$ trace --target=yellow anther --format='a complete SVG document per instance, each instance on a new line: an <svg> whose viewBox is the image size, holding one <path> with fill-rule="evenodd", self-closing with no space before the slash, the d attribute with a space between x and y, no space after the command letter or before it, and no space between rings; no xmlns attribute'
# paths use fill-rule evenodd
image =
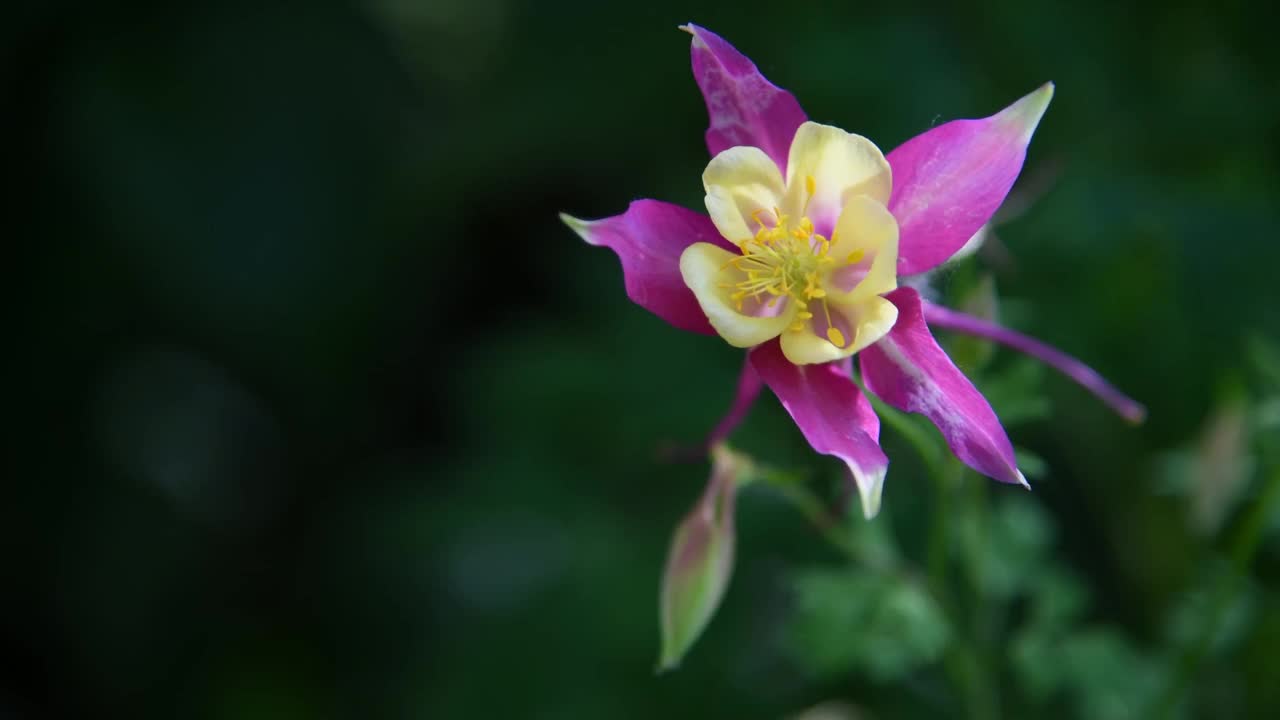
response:
<svg viewBox="0 0 1280 720"><path fill-rule="evenodd" d="M825 298L829 295L823 286L827 275L839 261L829 256L833 241L815 232L814 222L802 212L794 223L775 206L770 219L768 209L758 209L750 214L758 227L753 238L739 241L737 245L741 253L723 266L722 270L734 269L740 281L722 287L737 290L729 296L741 312L745 299L752 298L761 305L775 306L780 301L791 299L800 305L793 328L807 327L807 322L815 316L804 307L812 300L821 300L827 317L827 327L831 325ZM804 179L810 199L816 191L816 183L812 175ZM848 256L851 263L862 257L859 251Z"/></svg>
<svg viewBox="0 0 1280 720"><path fill-rule="evenodd" d="M865 252L860 249L852 252L848 255L846 262L850 265L856 264L862 261L865 256Z"/></svg>
<svg viewBox="0 0 1280 720"><path fill-rule="evenodd" d="M834 327L828 327L826 335L830 342L837 347L843 348L845 345L845 339L841 331Z"/></svg>
<svg viewBox="0 0 1280 720"><path fill-rule="evenodd" d="M808 196L813 196L816 192L816 183L815 178L811 175L806 176L806 191Z"/></svg>

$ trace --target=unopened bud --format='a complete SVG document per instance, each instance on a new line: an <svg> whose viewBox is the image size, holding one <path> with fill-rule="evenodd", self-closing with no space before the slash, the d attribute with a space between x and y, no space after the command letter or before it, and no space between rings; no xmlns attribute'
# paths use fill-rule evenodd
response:
<svg viewBox="0 0 1280 720"><path fill-rule="evenodd" d="M669 551L660 596L661 652L658 669L664 671L675 668L705 628L715 613L728 586L732 572L735 546L734 507L737 488L751 473L751 460L720 445L712 449L712 473L702 497L675 530Z"/></svg>

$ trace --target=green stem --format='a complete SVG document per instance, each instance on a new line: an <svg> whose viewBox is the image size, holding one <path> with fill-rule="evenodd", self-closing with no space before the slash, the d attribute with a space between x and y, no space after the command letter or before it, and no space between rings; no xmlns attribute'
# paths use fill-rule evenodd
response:
<svg viewBox="0 0 1280 720"><path fill-rule="evenodd" d="M930 476L936 480L942 476L945 470L937 441L930 433L907 414L888 405L863 388L863 395L870 399L877 415L913 446L925 464Z"/></svg>
<svg viewBox="0 0 1280 720"><path fill-rule="evenodd" d="M982 592L982 536L964 537L962 570L964 597L956 598L949 581L949 554L952 546L951 513L972 518L981 533L986 532L986 486L977 482L967 484L963 497L957 497L966 478L964 466L956 459L950 458L937 464L939 471L933 475L935 493L927 559L931 589L949 618L955 633L943 658L944 668L951 683L962 696L966 717L978 720L988 720L1000 717L1000 701L995 675L997 662L991 634L990 611Z"/></svg>
<svg viewBox="0 0 1280 720"><path fill-rule="evenodd" d="M826 510L821 501L802 485L796 482L778 481L771 481L770 485L786 499L819 533L824 539L836 549L856 561L862 562L868 559L857 544L842 530L838 519Z"/></svg>
<svg viewBox="0 0 1280 720"><path fill-rule="evenodd" d="M949 514L951 510L951 496L955 478L958 476L959 463L952 461L931 464L934 495L932 507L926 563L931 587L936 595L948 605L951 603L948 582L948 555L950 548Z"/></svg>
<svg viewBox="0 0 1280 720"><path fill-rule="evenodd" d="M999 649L995 629L996 614L999 610L985 594L987 536L989 524L987 482L969 474L966 485L966 506L973 523L973 532L966 547L967 588L969 595L973 654L975 661L975 718L998 718L1001 713L997 675L999 667Z"/></svg>
<svg viewBox="0 0 1280 720"><path fill-rule="evenodd" d="M1230 569L1215 588L1205 626L1199 637L1185 648L1179 658L1174 674L1149 717L1160 718L1172 716L1178 704L1194 685L1194 676L1205 659L1238 591L1248 574L1275 506L1280 500L1280 467L1268 477L1260 496L1242 522L1230 546Z"/></svg>

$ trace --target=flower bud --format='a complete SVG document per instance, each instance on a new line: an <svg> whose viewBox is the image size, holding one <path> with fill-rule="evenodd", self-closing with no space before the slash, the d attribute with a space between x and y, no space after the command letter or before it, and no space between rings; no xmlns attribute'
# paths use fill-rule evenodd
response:
<svg viewBox="0 0 1280 720"><path fill-rule="evenodd" d="M737 488L751 473L751 463L748 457L733 452L722 444L712 449L713 464L711 476L700 500L675 530L669 550L660 596L661 652L658 669L664 671L675 668L702 632L716 611L727 588L732 572L735 540L734 505Z"/></svg>

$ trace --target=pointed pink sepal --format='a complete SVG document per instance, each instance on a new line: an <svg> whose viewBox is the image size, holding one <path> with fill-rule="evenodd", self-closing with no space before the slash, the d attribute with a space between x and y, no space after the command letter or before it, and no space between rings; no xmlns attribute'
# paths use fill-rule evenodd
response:
<svg viewBox="0 0 1280 720"><path fill-rule="evenodd" d="M689 24L681 27L693 36L691 55L693 72L706 104L711 125L706 133L707 146L713 156L733 146L752 146L760 148L785 172L790 145L797 129L808 118L792 94L775 86L762 76L752 62L719 36L697 25Z"/></svg>
<svg viewBox="0 0 1280 720"><path fill-rule="evenodd" d="M847 363L796 365L786 360L776 339L754 349L749 353L752 364L762 380L774 392L815 451L837 457L847 465L857 485L865 516L870 519L878 513L888 460L878 444L879 420L868 401L850 377Z"/></svg>
<svg viewBox="0 0 1280 720"><path fill-rule="evenodd" d="M969 467L996 480L1027 486L1025 478L1017 469L1012 444L989 403L953 363L932 337L923 317L921 300L917 290L901 287L885 296L898 308L898 320L888 335L859 354L862 377L868 389L888 404L900 410L924 415L940 430L952 452Z"/></svg>
<svg viewBox="0 0 1280 720"><path fill-rule="evenodd" d="M992 216L1004 200L1022 168L1028 144L1053 95L1054 84L1048 83L994 115L983 119L952 121L912 138L888 154L887 159L892 169L893 186L888 208L898 221L900 231L898 270L901 276L927 271L951 258Z"/></svg>
<svg viewBox="0 0 1280 720"><path fill-rule="evenodd" d="M561 213L560 219L589 244L611 248L622 263L626 291L631 300L680 329L711 335L715 333L693 294L684 283L679 268L679 259L685 248L696 242L709 242L729 250L737 250L725 241L707 216L664 202L644 199L632 202L624 214L588 222Z"/></svg>

